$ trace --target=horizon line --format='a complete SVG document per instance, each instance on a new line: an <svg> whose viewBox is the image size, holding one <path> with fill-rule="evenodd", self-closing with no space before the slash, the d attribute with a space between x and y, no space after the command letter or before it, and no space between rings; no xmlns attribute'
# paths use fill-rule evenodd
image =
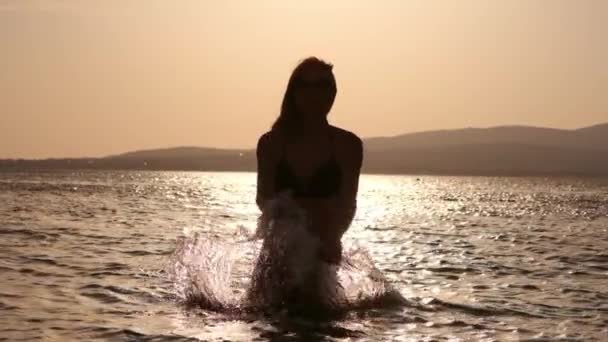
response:
<svg viewBox="0 0 608 342"><path fill-rule="evenodd" d="M224 151L248 151L255 150L255 147L235 147L231 148L199 145L172 145L174 146L135 148L128 151L94 157L89 156L73 157L46 157L34 158L22 157L10 158L0 157L0 160L29 160L38 161L60 159L60 160L79 159L101 159L120 156L125 154L152 151L156 151L191 148ZM607 121L584 126L580 126L576 128L559 128L542 126L518 124L514 124L490 126L472 126L449 129L450 128L419 131L415 131L390 135L361 137L362 140L379 139L388 139L402 137L408 135L450 131L477 130L507 128L522 128L545 129L560 131L576 131L604 125L608 125Z"/></svg>

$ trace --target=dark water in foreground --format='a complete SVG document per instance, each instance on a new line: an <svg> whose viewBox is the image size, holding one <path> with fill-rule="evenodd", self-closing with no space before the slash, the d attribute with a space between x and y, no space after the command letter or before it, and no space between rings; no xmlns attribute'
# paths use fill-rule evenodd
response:
<svg viewBox="0 0 608 342"><path fill-rule="evenodd" d="M172 282L169 270L174 264L173 252L181 241L195 235L234 244L255 227L258 212L253 203L256 175L244 173L104 172L0 173L0 340L147 340L151 341L222 340L296 340L325 339L427 341L521 341L600 341L608 339L608 180L565 178L519 178L363 176L357 217L345 240L348 248L361 250L407 300L403 307L370 309L352 312L334 322L318 322L285 316L235 315L212 312L183 305L180 290L185 284ZM234 279L247 279L252 253L243 252L231 271Z"/></svg>

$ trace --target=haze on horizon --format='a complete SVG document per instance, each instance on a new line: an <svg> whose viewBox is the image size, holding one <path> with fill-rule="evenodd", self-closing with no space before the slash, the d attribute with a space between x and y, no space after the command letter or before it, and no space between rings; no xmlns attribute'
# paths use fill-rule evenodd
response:
<svg viewBox="0 0 608 342"><path fill-rule="evenodd" d="M0 8L0 158L95 157L141 149L176 146L253 147L259 135L269 127L276 116L290 72L300 59L313 54L334 63L339 92L330 120L365 137L390 135L427 130L519 124L561 128L576 128L608 121L608 1L599 0L573 1L564 0L362 1L285 0L247 1L56 1L4 0Z"/></svg>

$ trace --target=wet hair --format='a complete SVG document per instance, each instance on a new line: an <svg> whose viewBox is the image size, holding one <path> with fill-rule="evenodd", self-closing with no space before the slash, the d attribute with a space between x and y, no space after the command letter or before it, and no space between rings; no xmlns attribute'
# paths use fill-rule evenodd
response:
<svg viewBox="0 0 608 342"><path fill-rule="evenodd" d="M313 66L319 67L323 70L327 71L330 75L329 79L330 83L330 99L332 106L336 95L337 89L335 77L332 71L333 69L333 65L316 57L308 57L300 62L293 71L289 80L283 99L280 114L272 126L272 130L277 130L285 132L294 133L298 131L298 124L300 121L300 115L295 104L294 94L297 84L302 73L307 68Z"/></svg>

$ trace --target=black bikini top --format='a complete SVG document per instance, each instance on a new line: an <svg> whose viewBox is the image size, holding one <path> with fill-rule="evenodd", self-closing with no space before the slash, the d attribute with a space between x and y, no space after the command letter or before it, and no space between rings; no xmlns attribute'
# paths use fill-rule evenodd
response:
<svg viewBox="0 0 608 342"><path fill-rule="evenodd" d="M342 175L340 167L336 159L332 149L331 155L328 161L321 165L306 183L297 178L287 160L284 152L277 166L275 177L275 189L277 193L285 190L292 190L295 197L309 197L324 198L337 194L340 189Z"/></svg>

